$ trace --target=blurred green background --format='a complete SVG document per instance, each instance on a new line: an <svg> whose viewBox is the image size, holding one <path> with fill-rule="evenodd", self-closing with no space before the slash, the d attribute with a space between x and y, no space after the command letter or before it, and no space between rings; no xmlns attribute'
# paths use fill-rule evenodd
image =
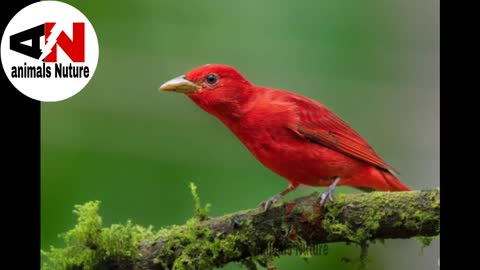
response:
<svg viewBox="0 0 480 270"><path fill-rule="evenodd" d="M193 204L187 185L191 180L197 184L202 201L212 203L211 214L215 216L253 207L286 187L287 182L262 166L220 122L201 110L183 95L158 92L160 84L197 66L209 63L223 63L235 66L253 83L294 91L324 103L349 123L370 142L384 158L401 172L401 179L413 189L427 189L439 186L439 2L434 0L350 1L325 0L321 1L178 1L67 1L85 14L95 26L100 46L100 58L94 77L83 91L68 100L55 103L41 103L41 248L63 245L56 235L71 228L75 223L73 205L97 199L102 201L101 212L106 225L132 219L136 224L160 226L183 223L192 216ZM435 240L420 256L420 247L414 239L386 241L385 245L378 244L369 249L374 269L438 269L439 240ZM342 244L329 245L329 256L314 256L307 262L296 256L278 258L274 263L281 269L320 269L326 267L337 269L351 269L352 265L340 262L341 257L357 258L360 249ZM303 188L287 196L287 199L311 193L313 188ZM337 192L358 192L347 187L340 187ZM231 264L226 269L240 269L239 265Z"/></svg>

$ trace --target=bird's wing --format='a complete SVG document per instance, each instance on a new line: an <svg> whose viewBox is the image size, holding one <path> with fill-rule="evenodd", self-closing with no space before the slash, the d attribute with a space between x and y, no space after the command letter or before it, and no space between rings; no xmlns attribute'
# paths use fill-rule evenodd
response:
<svg viewBox="0 0 480 270"><path fill-rule="evenodd" d="M351 127L323 105L302 96L295 95L288 97L288 103L294 103L296 110L297 121L294 125L289 127L297 134L307 140L319 144L347 155L361 160L383 169L396 172L394 168L387 164L360 135L354 131Z"/></svg>

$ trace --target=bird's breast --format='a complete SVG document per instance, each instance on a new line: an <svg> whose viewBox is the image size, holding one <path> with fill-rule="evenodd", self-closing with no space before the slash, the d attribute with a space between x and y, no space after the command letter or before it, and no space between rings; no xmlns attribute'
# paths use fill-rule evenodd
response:
<svg viewBox="0 0 480 270"><path fill-rule="evenodd" d="M288 151L288 147L299 142L292 132L292 131L287 128L289 119L293 120L293 116L290 116L288 112L278 113L267 112L260 110L252 112L233 123L229 126L232 131L245 145L255 156L268 156L274 153Z"/></svg>

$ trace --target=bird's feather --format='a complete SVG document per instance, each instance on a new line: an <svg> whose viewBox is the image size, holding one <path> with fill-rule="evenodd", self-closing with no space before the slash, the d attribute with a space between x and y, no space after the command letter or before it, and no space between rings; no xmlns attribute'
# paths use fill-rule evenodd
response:
<svg viewBox="0 0 480 270"><path fill-rule="evenodd" d="M289 128L305 139L324 146L373 165L379 168L389 171L395 171L395 169L385 162L361 136L350 127L347 123L342 120L327 108L321 104L302 96L296 95L289 95L288 102L293 104L296 109L297 121L294 126L290 125Z"/></svg>

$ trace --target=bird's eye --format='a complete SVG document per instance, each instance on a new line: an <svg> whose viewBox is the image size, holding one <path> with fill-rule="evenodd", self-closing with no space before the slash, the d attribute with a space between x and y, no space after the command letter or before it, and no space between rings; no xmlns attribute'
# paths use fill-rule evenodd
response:
<svg viewBox="0 0 480 270"><path fill-rule="evenodd" d="M216 83L218 79L218 77L214 74L210 74L206 77L206 81L207 83L212 85Z"/></svg>

